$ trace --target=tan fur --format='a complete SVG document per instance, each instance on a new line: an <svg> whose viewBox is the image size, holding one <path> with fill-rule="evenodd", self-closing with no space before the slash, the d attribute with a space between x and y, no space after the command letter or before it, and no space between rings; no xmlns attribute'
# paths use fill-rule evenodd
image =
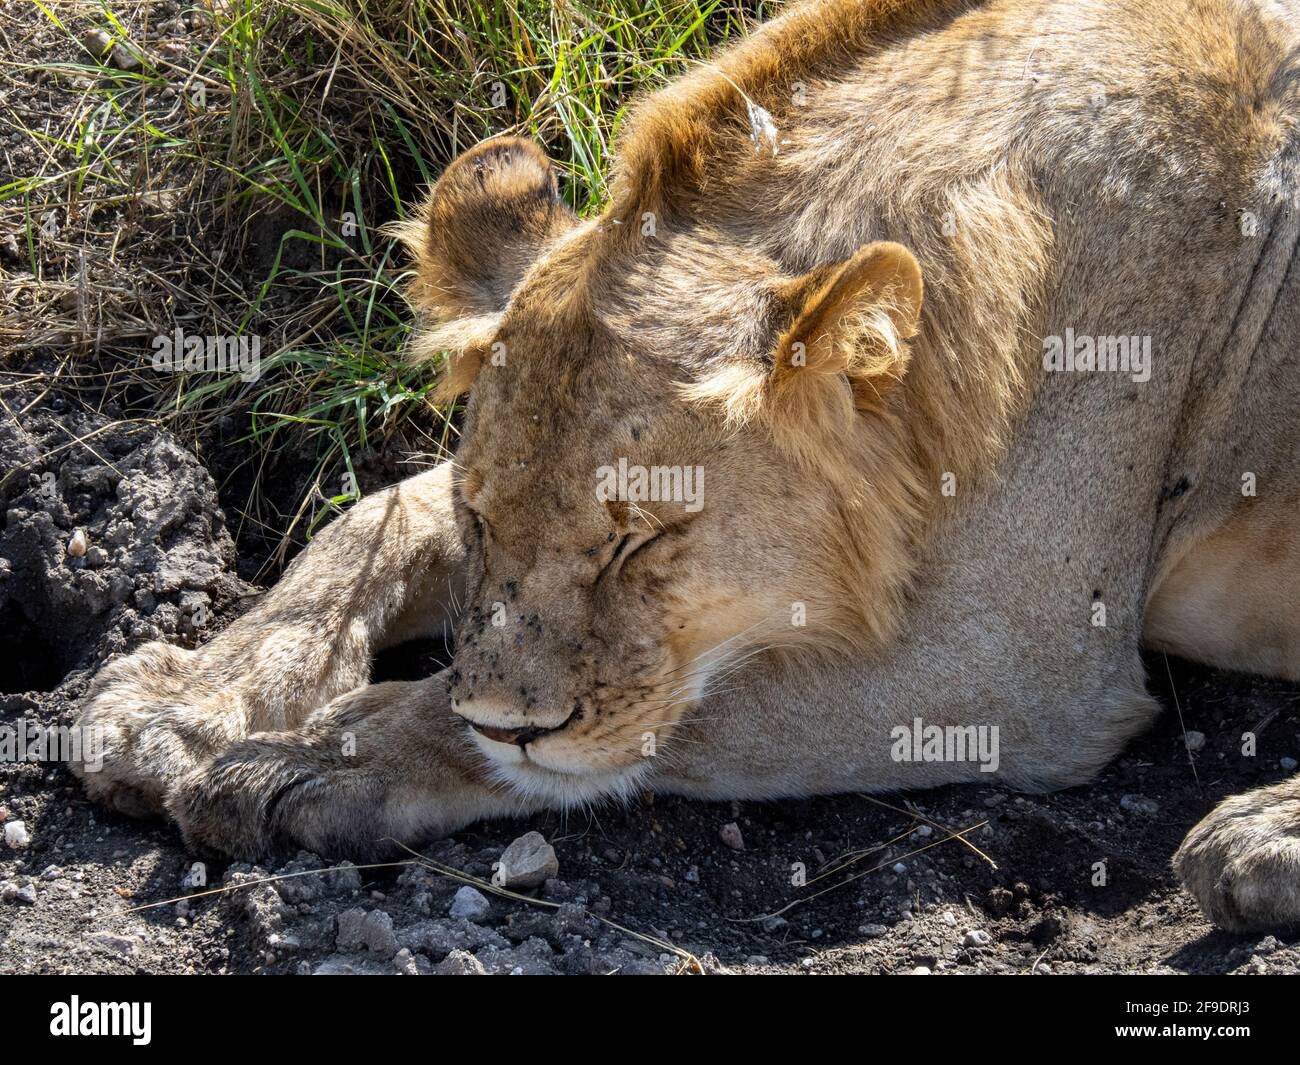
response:
<svg viewBox="0 0 1300 1065"><path fill-rule="evenodd" d="M555 171L536 147L509 137L485 142L451 164L404 235L418 266L411 297L424 316L412 357L448 356L441 396L466 396L457 463L358 508L312 547L266 602L290 606L348 655L310 650L270 612L250 614L194 659L153 647L105 671L82 716L119 734L98 794L169 811L194 841L249 855L280 841L357 850L521 808L582 803L647 787L707 798L764 798L988 780L969 760L912 761L890 755L893 731L912 722L1000 730L999 781L1036 790L1085 782L1154 717L1138 654L1142 639L1224 665L1300 676L1287 589L1294 588L1300 343L1300 41L1286 5L1230 0L991 0L985 3L822 0L796 6L717 59L638 104L619 139L609 204L582 222L559 203ZM1211 918L1233 928L1300 921L1294 781L1226 803L1190 835L1177 867ZM458 614L455 662L435 683L341 690L371 648L434 608ZM1043 351L1064 333L1145 335L1154 354L1146 377L1046 370ZM610 498L597 488L620 463L643 470L703 470L700 507L682 498ZM284 699L287 687L312 694L264 731L251 700ZM188 723L226 713L221 742L191 738ZM342 729L361 729L365 752L342 760L334 747ZM1269 524L1240 516L1247 473ZM338 566L338 547L378 563L366 577ZM424 572L464 582L464 599L439 594ZM405 514L417 498L424 517L390 529L378 514ZM1223 610L1244 573L1248 607Z"/></svg>
<svg viewBox="0 0 1300 1065"><path fill-rule="evenodd" d="M1219 666L1300 680L1300 553L1300 499L1291 496L1256 505L1245 499L1239 513L1183 556L1169 574L1157 584L1147 610L1145 628L1147 644L1153 648Z"/></svg>

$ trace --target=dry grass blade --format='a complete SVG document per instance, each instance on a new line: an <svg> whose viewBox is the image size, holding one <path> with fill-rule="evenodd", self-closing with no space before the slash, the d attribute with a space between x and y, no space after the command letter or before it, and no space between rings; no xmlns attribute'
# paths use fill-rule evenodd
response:
<svg viewBox="0 0 1300 1065"><path fill-rule="evenodd" d="M847 884L885 868L889 864L907 859L954 839L961 839L964 835L988 824L986 820L952 833L942 839L937 840L873 867L854 874L835 884L807 896L792 901L780 909L768 913L746 918L735 918L729 919L740 923L764 921L779 916L814 899L843 887Z"/></svg>

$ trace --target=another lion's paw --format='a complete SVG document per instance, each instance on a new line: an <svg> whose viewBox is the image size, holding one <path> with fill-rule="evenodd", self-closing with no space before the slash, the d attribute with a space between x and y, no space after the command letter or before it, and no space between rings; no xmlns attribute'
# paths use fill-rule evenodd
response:
<svg viewBox="0 0 1300 1065"><path fill-rule="evenodd" d="M1252 932L1300 926L1300 797L1295 780L1226 799L1190 831L1174 858L1174 868L1212 923L1231 932Z"/></svg>

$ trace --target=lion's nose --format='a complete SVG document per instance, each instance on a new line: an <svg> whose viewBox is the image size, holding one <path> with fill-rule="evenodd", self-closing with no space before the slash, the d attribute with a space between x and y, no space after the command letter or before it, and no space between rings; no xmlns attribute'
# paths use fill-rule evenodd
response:
<svg viewBox="0 0 1300 1065"><path fill-rule="evenodd" d="M522 748L534 740L557 729L532 727L522 728L503 728L481 724L469 719L470 726L484 736L495 741L508 744L514 744Z"/></svg>

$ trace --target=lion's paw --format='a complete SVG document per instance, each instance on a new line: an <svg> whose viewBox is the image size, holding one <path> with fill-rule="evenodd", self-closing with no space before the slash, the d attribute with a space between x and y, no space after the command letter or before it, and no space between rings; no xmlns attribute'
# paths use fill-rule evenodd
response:
<svg viewBox="0 0 1300 1065"><path fill-rule="evenodd" d="M146 817L164 814L168 790L217 749L230 734L232 720L202 700L194 678L195 652L161 643L150 643L130 655L110 663L101 671L88 693L74 729L81 749L70 767L81 778L89 797L131 817Z"/></svg>
<svg viewBox="0 0 1300 1065"><path fill-rule="evenodd" d="M359 767L346 766L340 756L321 750L297 734L267 733L242 741L187 776L173 792L167 806L192 849L254 862L277 850L306 849L325 856L372 857L388 852L392 845L380 839L387 788L382 777Z"/></svg>
<svg viewBox="0 0 1300 1065"><path fill-rule="evenodd" d="M1189 832L1174 858L1174 868L1212 923L1231 932L1253 932L1300 926L1300 790L1294 780L1226 799Z"/></svg>

